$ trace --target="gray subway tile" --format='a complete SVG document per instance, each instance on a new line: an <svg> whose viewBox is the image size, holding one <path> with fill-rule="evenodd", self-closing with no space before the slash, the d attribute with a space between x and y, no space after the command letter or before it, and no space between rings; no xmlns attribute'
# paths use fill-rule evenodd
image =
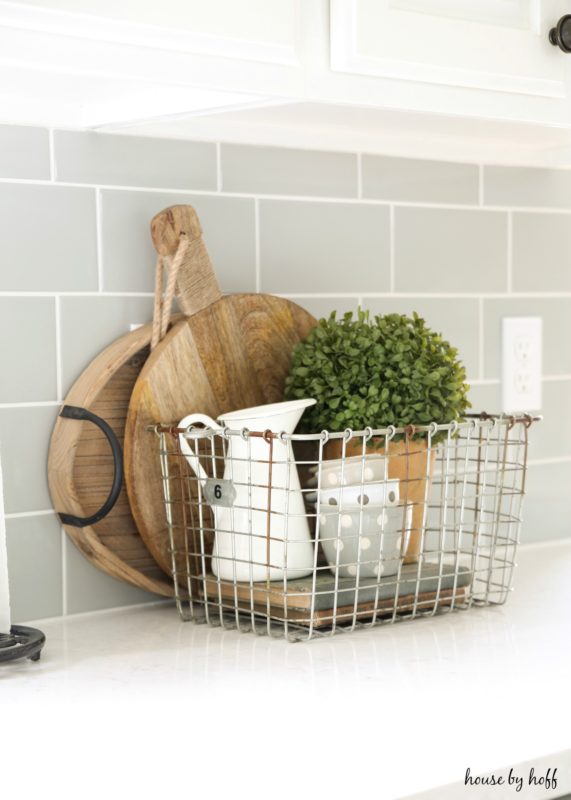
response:
<svg viewBox="0 0 571 800"><path fill-rule="evenodd" d="M357 197L357 157L353 154L270 147L258 147L234 144L222 144L221 149L222 181L223 191L268 194L314 195L338 197Z"/></svg>
<svg viewBox="0 0 571 800"><path fill-rule="evenodd" d="M501 387L499 382L492 384L480 384L470 385L468 396L471 406L470 413L479 414L483 412L490 414L497 414L501 412Z"/></svg>
<svg viewBox="0 0 571 800"><path fill-rule="evenodd" d="M56 172L56 180L72 182L182 189L215 190L217 185L216 166L216 147L214 143L205 143L89 132L56 131L54 137Z"/></svg>
<svg viewBox="0 0 571 800"><path fill-rule="evenodd" d="M42 406L38 407L26 407L0 408L0 456L2 460L6 513L43 510L51 508L51 501L48 489L46 468L49 440L58 410L56 406Z"/></svg>
<svg viewBox="0 0 571 800"><path fill-rule="evenodd" d="M0 205L2 212L0 220L2 291L82 291L96 290L98 286L95 209L95 195L93 189L42 185L0 183Z"/></svg>
<svg viewBox="0 0 571 800"><path fill-rule="evenodd" d="M479 167L471 164L400 158L376 155L362 155L362 181L364 197L395 201L412 202L467 204L477 204L479 199Z"/></svg>
<svg viewBox="0 0 571 800"><path fill-rule="evenodd" d="M157 596L111 577L91 564L75 546L71 540L66 537L65 543L66 559L67 611L71 614L137 604L161 599Z"/></svg>
<svg viewBox="0 0 571 800"><path fill-rule="evenodd" d="M543 381L542 391L543 399L542 407L539 411L543 416L543 420L533 425L530 431L530 458L549 458L571 456L571 417L569 413L571 406L571 381Z"/></svg>
<svg viewBox="0 0 571 800"><path fill-rule="evenodd" d="M60 301L61 305L61 363L64 395L94 357L115 339L129 332L131 324L143 324L151 321L153 310L153 299L142 297L125 297L92 296L88 297L62 297Z"/></svg>
<svg viewBox="0 0 571 800"><path fill-rule="evenodd" d="M256 282L255 253L255 224L254 201L250 199L214 196L186 196L174 194L104 190L102 194L103 284L105 290L127 292L153 292L156 255L151 239L149 225L153 216L168 206L182 204L193 205L198 214L203 228L205 242L212 259L215 271L223 292L254 291Z"/></svg>
<svg viewBox="0 0 571 800"><path fill-rule="evenodd" d="M48 130L40 128L23 126L0 125L0 177L5 178L46 180L50 178L50 159Z"/></svg>
<svg viewBox="0 0 571 800"><path fill-rule="evenodd" d="M60 616L63 612L62 569L62 544L61 527L54 513L45 515L16 518L6 520L11 613L13 623L20 623L48 617Z"/></svg>
<svg viewBox="0 0 571 800"><path fill-rule="evenodd" d="M525 543L547 541L569 537L569 519L571 515L571 493L569 489L571 482L571 463L554 463L550 464L531 464L528 469L526 481L526 493L522 510L523 522L520 540ZM534 458L531 451L529 457Z"/></svg>
<svg viewBox="0 0 571 800"><path fill-rule="evenodd" d="M564 169L554 169L529 167L485 166L483 180L484 186L484 203L488 205L501 205L518 207L525 206L566 208L571 206L571 171Z"/></svg>
<svg viewBox="0 0 571 800"><path fill-rule="evenodd" d="M296 297L291 300L306 310L317 319L324 318L328 318L333 311L336 311L338 319L345 313L349 311L357 312L358 304L358 298L346 297Z"/></svg>
<svg viewBox="0 0 571 800"><path fill-rule="evenodd" d="M484 369L486 378L499 378L501 374L501 338L502 318L507 317L515 317L538 316L542 318L543 328L543 371L544 375L571 374L571 298L507 298L484 299Z"/></svg>
<svg viewBox="0 0 571 800"><path fill-rule="evenodd" d="M263 290L273 292L363 292L386 291L390 284L389 212L387 207L372 205L262 200L260 204L260 229L261 281Z"/></svg>
<svg viewBox="0 0 571 800"><path fill-rule="evenodd" d="M503 291L507 288L507 216L504 212L402 207L395 209L395 267L397 291L440 293L472 293Z"/></svg>
<svg viewBox="0 0 571 800"><path fill-rule="evenodd" d="M524 213L513 214L513 291L571 291L571 266L565 245L571 224L571 215L564 214Z"/></svg>
<svg viewBox="0 0 571 800"><path fill-rule="evenodd" d="M0 340L2 344L0 351L0 403L8 403L53 400L57 399L56 370L55 300L48 297L0 297Z"/></svg>
<svg viewBox="0 0 571 800"><path fill-rule="evenodd" d="M478 377L479 371L478 346L478 301L474 299L393 298L364 298L363 306L375 314L387 314L396 313L410 315L415 311L426 320L427 325L443 335L459 352L459 357L466 367L468 379Z"/></svg>

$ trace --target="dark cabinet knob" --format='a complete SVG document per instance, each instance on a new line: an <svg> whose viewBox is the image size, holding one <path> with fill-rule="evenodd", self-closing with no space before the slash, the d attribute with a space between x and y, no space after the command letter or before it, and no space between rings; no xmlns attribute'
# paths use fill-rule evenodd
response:
<svg viewBox="0 0 571 800"><path fill-rule="evenodd" d="M556 26L549 31L549 40L553 46L558 46L564 53L571 53L571 14L568 14L561 17Z"/></svg>

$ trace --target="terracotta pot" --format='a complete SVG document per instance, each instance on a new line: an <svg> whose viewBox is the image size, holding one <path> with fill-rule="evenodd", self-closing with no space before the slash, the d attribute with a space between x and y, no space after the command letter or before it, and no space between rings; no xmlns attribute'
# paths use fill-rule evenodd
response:
<svg viewBox="0 0 571 800"><path fill-rule="evenodd" d="M404 560L405 563L417 562L420 552L424 517L425 499L430 488L436 457L436 447L428 448L426 439L414 439L409 441L389 441L388 446L388 478L400 480L400 498L402 502L413 505L412 520L412 528ZM324 448L324 459L339 459L342 454L342 440L336 439L327 443ZM385 439L372 439L365 448L368 454L385 455ZM346 457L361 455L363 451L362 440L358 438L348 441L345 451Z"/></svg>

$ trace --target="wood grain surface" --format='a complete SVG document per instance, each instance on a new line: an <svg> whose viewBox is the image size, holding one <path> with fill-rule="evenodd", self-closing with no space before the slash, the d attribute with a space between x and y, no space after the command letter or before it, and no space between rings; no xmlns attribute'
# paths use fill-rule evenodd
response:
<svg viewBox="0 0 571 800"><path fill-rule="evenodd" d="M180 205L168 208L156 215L151 222L151 235L158 254L165 259L174 259L183 233L189 242L176 279L176 296L185 316L153 350L133 388L125 433L125 478L132 512L138 528L150 551L163 570L172 573L172 552L166 520L158 438L147 429L157 423L176 424L191 412L202 412L216 419L221 413L283 400L284 381L289 370L293 347L316 325L316 320L299 306L287 300L264 294L241 294L222 296L203 238L198 216L192 206ZM183 504L192 506L196 498L183 496L183 481L173 480L170 486L173 493L170 506L174 515L174 548L183 555L189 549ZM171 460L172 469L178 470L176 460ZM206 540L212 546L211 534Z"/></svg>
<svg viewBox="0 0 571 800"><path fill-rule="evenodd" d="M150 355L134 387L129 408L125 441L125 475L132 511L140 533L157 562L165 571L172 571L164 505L158 442L155 434L147 431L148 426L158 423L174 424L191 412L203 412L216 419L221 413L282 400L285 378L289 370L292 350L295 344L307 335L316 322L312 316L292 302L269 295L238 294L224 297L175 326ZM184 531L178 528L176 547L184 550Z"/></svg>
<svg viewBox="0 0 571 800"><path fill-rule="evenodd" d="M90 517L107 498L113 479L114 465L110 447L103 433L93 424L58 417L52 434L48 460L48 480L55 511ZM140 536L131 512L124 486L117 502L109 514L96 524L83 528L65 526L66 532L85 556L96 566L114 577L146 590L165 596L173 596L172 581L158 566ZM151 325L146 325L116 340L95 359L80 376L66 397L65 404L86 408L107 421L122 444L127 411L132 389L149 352Z"/></svg>
<svg viewBox="0 0 571 800"><path fill-rule="evenodd" d="M220 603L228 613L233 613L236 607L245 614L258 613L261 617L258 624L269 614L276 622L287 620L302 625L321 627L337 624L351 623L353 619L364 621L371 619L374 613L377 617L391 616L396 610L397 614L430 612L453 604L462 606L469 600L469 586L458 586L454 589L441 589L440 592L430 591L399 596L395 604L395 599L380 599L372 601L359 602L356 607L352 604L333 607L333 592L330 608L314 608L312 613L312 597L310 592L305 596L285 594L281 585L274 587L255 583L253 588L246 584L223 582L218 585L215 577L206 578L207 602L217 611Z"/></svg>

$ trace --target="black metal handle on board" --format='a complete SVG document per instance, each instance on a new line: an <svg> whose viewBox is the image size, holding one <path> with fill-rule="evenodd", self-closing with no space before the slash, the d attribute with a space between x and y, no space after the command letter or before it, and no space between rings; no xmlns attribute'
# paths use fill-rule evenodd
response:
<svg viewBox="0 0 571 800"><path fill-rule="evenodd" d="M84 408L73 406L63 405L59 416L68 419L83 421L88 421L96 425L105 435L110 445L114 462L114 475L112 487L106 500L99 510L89 517L80 517L65 513L58 513L60 519L63 524L81 528L92 525L100 521L111 511L117 500L122 486L123 470L123 458L120 444L115 434L107 422L98 416Z"/></svg>

